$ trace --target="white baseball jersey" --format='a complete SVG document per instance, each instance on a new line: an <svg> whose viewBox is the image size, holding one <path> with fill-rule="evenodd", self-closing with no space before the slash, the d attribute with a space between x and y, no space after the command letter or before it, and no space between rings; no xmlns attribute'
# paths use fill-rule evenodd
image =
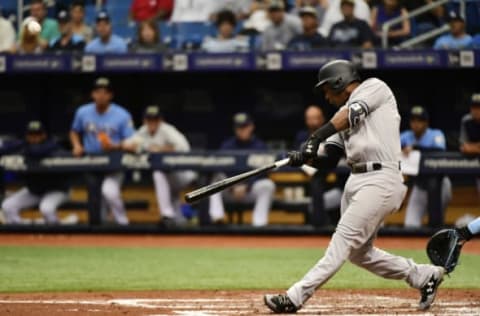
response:
<svg viewBox="0 0 480 316"><path fill-rule="evenodd" d="M363 108L365 114L357 125L334 135L327 139L327 144L332 144L341 147L345 151L348 163L351 164L362 162L396 162L400 161L401 156L400 133L399 129L401 120L394 95L386 83L376 78L370 78L361 83L352 93L347 102L341 109L351 106L359 106Z"/></svg>
<svg viewBox="0 0 480 316"><path fill-rule="evenodd" d="M146 126L142 126L127 142L131 142L135 143L138 147L138 151L145 151L152 145L160 146L160 147L168 145L173 146L175 152L186 152L190 151L190 146L185 136L172 125L165 122L161 122L160 125L155 134L150 134Z"/></svg>

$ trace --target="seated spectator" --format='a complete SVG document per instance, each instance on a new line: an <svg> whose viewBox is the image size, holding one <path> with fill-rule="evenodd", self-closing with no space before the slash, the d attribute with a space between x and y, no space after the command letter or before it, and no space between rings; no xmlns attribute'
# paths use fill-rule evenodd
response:
<svg viewBox="0 0 480 316"><path fill-rule="evenodd" d="M88 44L85 49L86 53L100 54L117 53L127 53L127 45L125 41L120 37L112 33L112 26L110 21L110 17L106 11L101 11L97 14L96 21L96 27L97 37Z"/></svg>
<svg viewBox="0 0 480 316"><path fill-rule="evenodd" d="M68 177L61 173L40 172L30 173L25 173L25 186L3 201L2 206L6 224L22 224L23 222L20 216L20 211L26 209L34 207L38 205L40 211L47 224L58 224L58 219L56 213L58 207L63 203L68 200L68 195L69 188ZM56 142L49 138L43 124L39 121L30 121L26 127L25 141L19 144L15 151L20 154L24 155L26 159L35 161L58 153L60 149Z"/></svg>
<svg viewBox="0 0 480 316"><path fill-rule="evenodd" d="M225 10L217 14L217 18L216 25L218 34L216 38L208 37L204 38L202 45L202 50L213 53L247 51L249 44L245 37L243 38L235 36L236 20L235 16L232 11Z"/></svg>
<svg viewBox="0 0 480 316"><path fill-rule="evenodd" d="M470 109L470 113L465 115L462 119L461 123L459 143L460 143L460 150L464 155L480 156L480 93L475 93L471 95ZM480 196L480 178L477 178L477 191Z"/></svg>
<svg viewBox="0 0 480 316"><path fill-rule="evenodd" d="M472 41L470 47L471 48L476 49L480 49L480 34L475 35L472 39Z"/></svg>
<svg viewBox="0 0 480 316"><path fill-rule="evenodd" d="M356 18L353 13L355 4L355 0L341 0L341 10L344 17L344 20L333 25L330 31L329 38L330 45L334 47L341 48L360 47L366 49L373 47L373 34L367 22Z"/></svg>
<svg viewBox="0 0 480 316"><path fill-rule="evenodd" d="M46 48L51 41L59 37L60 33L57 22L53 19L47 18L47 10L46 3L42 0L32 0L30 3L30 16L36 19L42 27L41 30L40 36L42 43L43 48ZM19 37L22 37L23 32Z"/></svg>
<svg viewBox="0 0 480 316"><path fill-rule="evenodd" d="M85 8L82 0L78 0L80 1L75 1L71 4L70 11L73 33L77 35L82 37L88 44L93 38L93 28L88 25L84 22L85 16Z"/></svg>
<svg viewBox="0 0 480 316"><path fill-rule="evenodd" d="M94 154L107 153L122 150L124 141L132 136L134 132L132 119L130 113L122 107L112 102L113 96L113 90L109 79L105 78L98 78L95 82L91 95L94 103L89 103L82 106L76 111L70 133L70 139L72 146L72 152L74 156L81 156L85 154ZM126 212L122 198L120 189L123 178L123 172L111 172L105 174L102 181L101 190L102 196L107 205L110 209L115 220L120 225L127 225L129 221Z"/></svg>
<svg viewBox="0 0 480 316"><path fill-rule="evenodd" d="M130 49L131 52L140 53L159 53L167 51L167 45L163 44L160 38L160 34L157 23L153 20L148 20L140 23L138 27L137 34L137 39L131 44Z"/></svg>
<svg viewBox="0 0 480 316"><path fill-rule="evenodd" d="M285 12L285 6L282 0L272 0L268 8L269 18L272 24L263 32L261 49L265 51L272 50L281 50L285 49L292 38L302 33L301 24L298 19Z"/></svg>
<svg viewBox="0 0 480 316"><path fill-rule="evenodd" d="M78 52L83 51L85 46L85 42L82 37L78 35L73 33L71 20L68 11L63 10L58 13L57 18L59 25L61 36L51 42L48 50L55 52Z"/></svg>
<svg viewBox="0 0 480 316"><path fill-rule="evenodd" d="M342 193L342 184L344 184L344 179L338 176L333 172L326 170L322 170L314 173L310 183L310 190L312 197L312 206L313 212L311 217L311 221L313 225L321 227L322 226L335 225L340 215L339 211ZM326 120L322 109L316 105L310 105L305 111L305 121L306 129L299 131L296 135L293 148L297 150L301 148L302 144L309 138L311 134L325 124ZM304 169L305 172L311 175L311 173Z"/></svg>
<svg viewBox="0 0 480 316"><path fill-rule="evenodd" d="M422 227L422 219L426 210L428 214L428 227L441 227L444 223L444 214L452 195L451 188L451 184L449 178L443 175L424 175L414 178L413 186L408 203L405 218L405 227L414 228ZM446 151L446 143L444 134L441 130L429 128L429 117L427 111L422 107L416 106L412 108L410 116L410 129L401 133L401 141L402 151L404 155L408 156L412 150L418 150L422 152L442 151Z"/></svg>
<svg viewBox="0 0 480 316"><path fill-rule="evenodd" d="M269 178L256 178L249 182L236 185L229 190L212 195L209 200L209 213L213 222L218 223L223 221L225 214L223 198L235 201L250 201L255 202L252 219L252 225L258 227L268 225L268 216L272 201L275 188L275 184ZM228 139L222 144L220 150L267 150L266 145L259 139L254 134L255 127L252 119L247 113L238 113L233 118L234 124L235 136ZM227 176L233 176L233 174L227 174ZM217 176L219 178L224 176Z"/></svg>
<svg viewBox="0 0 480 316"><path fill-rule="evenodd" d="M420 34L433 30L433 29L441 26L444 22L445 9L442 5L434 8L427 12L415 17L417 33ZM412 0L408 1L405 1L405 6L408 11L412 11L417 9L423 6L430 4L434 2L434 0Z"/></svg>
<svg viewBox="0 0 480 316"><path fill-rule="evenodd" d="M186 152L190 151L190 145L185 136L172 125L164 121L163 117L158 106L148 106L144 113L144 124L132 137L125 141L124 145L124 149L138 153L143 152L157 153L178 152ZM183 218L180 208L180 192L196 178L196 174L192 171L187 170L183 171L167 172L156 170L153 173L153 179L158 203L162 219L162 225L167 226L175 225L182 222Z"/></svg>
<svg viewBox="0 0 480 316"><path fill-rule="evenodd" d="M406 9L400 5L399 0L383 0L383 3L373 8L371 14L371 27L377 37L378 44L380 43L383 32L382 29L384 23L390 20L401 16L406 18L404 21L391 27L387 35L389 45L396 45L402 42L409 36L411 31L409 19L407 17L408 13Z"/></svg>
<svg viewBox="0 0 480 316"><path fill-rule="evenodd" d="M32 33L28 28L28 23L34 18L27 17L22 24L21 31L21 36L18 43L15 44L11 51L12 53L23 54L41 54L44 49L43 43L40 37L40 33Z"/></svg>
<svg viewBox="0 0 480 316"><path fill-rule="evenodd" d="M299 15L302 8L305 7L312 7L316 9L317 14L316 14L319 25L320 25L325 13L326 9L328 8L329 2L328 0L296 0L295 2L295 6L291 11L290 9L290 13L295 15Z"/></svg>
<svg viewBox="0 0 480 316"><path fill-rule="evenodd" d="M320 32L324 37L328 37L331 28L335 23L340 22L344 19L341 10L341 0L329 0L329 4L326 11L322 22L320 26ZM364 0L355 0L354 15L357 19L363 20L367 22L370 21L370 9Z"/></svg>
<svg viewBox="0 0 480 316"><path fill-rule="evenodd" d="M130 11L130 15L133 20L137 22L142 22L148 20L167 20L170 18L173 8L174 0L133 0L131 6Z"/></svg>
<svg viewBox="0 0 480 316"><path fill-rule="evenodd" d="M465 28L465 22L464 18L460 15L452 11L449 15L450 33L440 37L436 40L434 45L434 49L452 49L450 50L469 48L472 43L472 37L466 33Z"/></svg>
<svg viewBox="0 0 480 316"><path fill-rule="evenodd" d="M288 44L288 49L292 50L301 51L307 51L322 48L328 47L328 42L323 36L318 33L318 27L317 10L312 7L303 7L299 12L302 22L303 29L303 33L295 36Z"/></svg>
<svg viewBox="0 0 480 316"><path fill-rule="evenodd" d="M175 0L174 3L173 12L171 18L171 22L208 22L212 14L217 11L220 1L216 0Z"/></svg>
<svg viewBox="0 0 480 316"><path fill-rule="evenodd" d="M0 53L7 52L11 50L15 43L16 33L14 28L11 22L3 17L2 15L1 6L0 9Z"/></svg>

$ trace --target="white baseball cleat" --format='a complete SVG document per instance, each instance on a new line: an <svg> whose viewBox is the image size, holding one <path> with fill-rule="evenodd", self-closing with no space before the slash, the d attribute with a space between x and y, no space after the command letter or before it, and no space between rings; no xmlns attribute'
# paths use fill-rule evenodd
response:
<svg viewBox="0 0 480 316"><path fill-rule="evenodd" d="M425 310L429 309L431 305L434 301L436 296L438 287L442 283L444 274L445 274L445 268L437 266L435 268L436 270L431 277L426 283L420 290L421 294L421 298L419 304L419 310Z"/></svg>

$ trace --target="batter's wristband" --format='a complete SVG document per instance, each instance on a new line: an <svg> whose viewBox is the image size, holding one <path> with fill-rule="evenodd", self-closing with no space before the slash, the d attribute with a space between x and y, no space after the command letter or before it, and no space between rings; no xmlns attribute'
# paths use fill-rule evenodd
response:
<svg viewBox="0 0 480 316"><path fill-rule="evenodd" d="M333 124L330 121L315 131L311 136L313 138L317 138L321 142L325 141L328 138L333 135L337 133L337 131Z"/></svg>

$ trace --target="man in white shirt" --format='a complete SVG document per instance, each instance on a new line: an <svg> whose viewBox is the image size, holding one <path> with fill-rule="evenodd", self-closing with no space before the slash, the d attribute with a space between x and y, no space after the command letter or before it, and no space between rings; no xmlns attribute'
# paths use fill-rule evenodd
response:
<svg viewBox="0 0 480 316"><path fill-rule="evenodd" d="M341 11L341 0L329 0L329 4L324 16L319 31L324 37L328 37L331 27L336 23L343 21L344 17ZM362 20L368 23L370 19L370 9L367 3L363 0L355 0L354 7L354 14L355 18Z"/></svg>
<svg viewBox="0 0 480 316"><path fill-rule="evenodd" d="M158 106L153 105L146 108L144 115L144 125L129 139L124 144L124 149L130 151L139 153L142 152L159 153L176 152L186 152L190 151L190 146L185 136L173 126L163 120L163 117ZM196 178L196 174L191 170L184 171L166 172L156 169L153 173L153 178L157 199L162 217L162 224L165 226L175 225L181 219L179 192L188 185Z"/></svg>
<svg viewBox="0 0 480 316"><path fill-rule="evenodd" d="M1 6L0 9L0 53L3 52L7 52L11 50L13 48L15 41L16 34L12 24L9 20L5 19L1 14Z"/></svg>

